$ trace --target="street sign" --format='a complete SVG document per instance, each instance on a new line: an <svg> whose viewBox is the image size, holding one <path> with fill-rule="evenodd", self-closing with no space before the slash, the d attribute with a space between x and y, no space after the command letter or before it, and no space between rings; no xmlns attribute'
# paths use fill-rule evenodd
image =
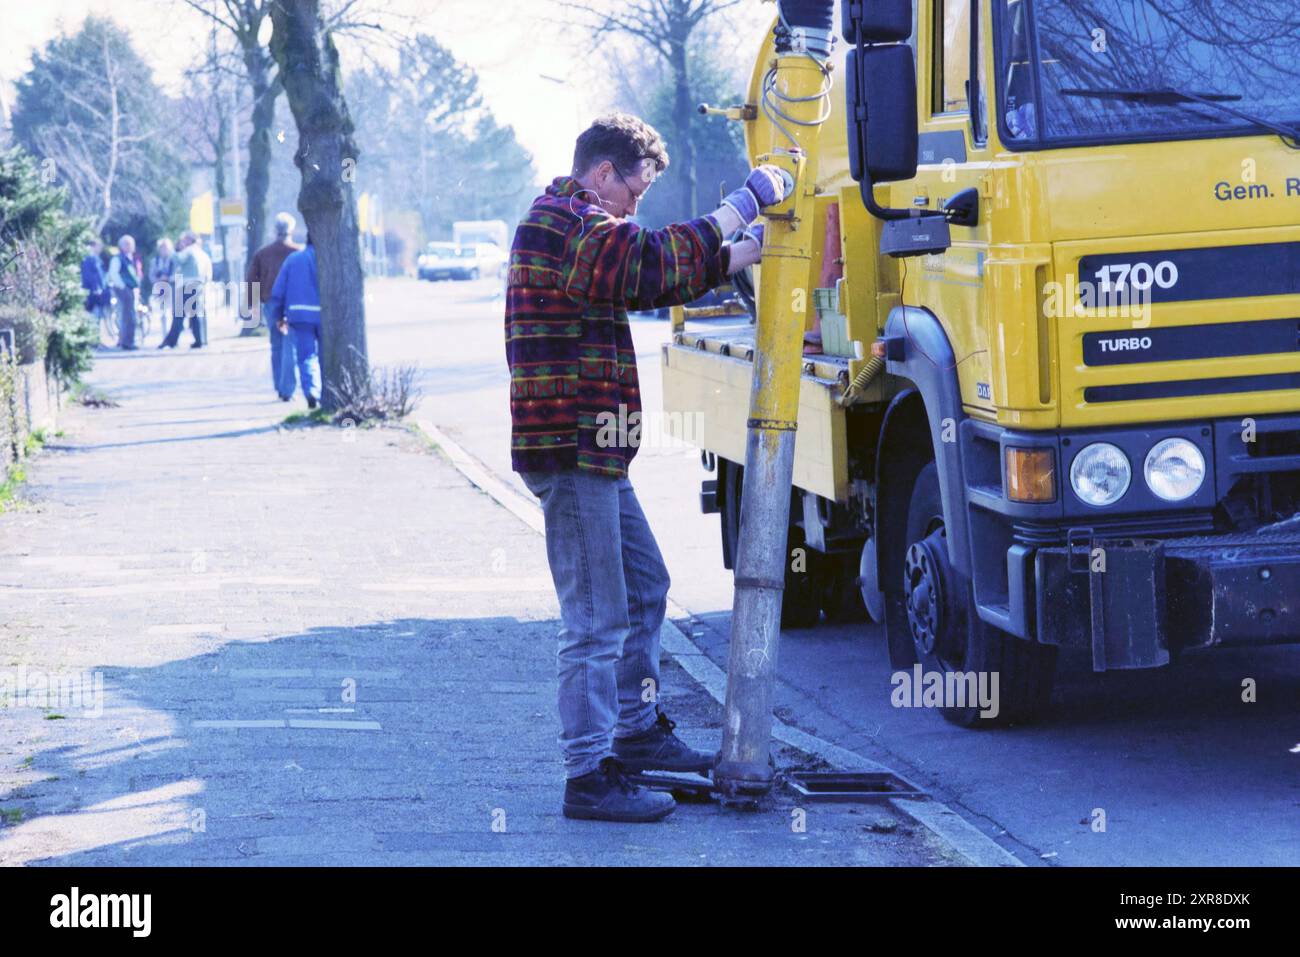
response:
<svg viewBox="0 0 1300 957"><path fill-rule="evenodd" d="M214 232L213 223L213 196L211 192L206 192L194 198L191 205L189 221L190 230L201 235L210 235Z"/></svg>

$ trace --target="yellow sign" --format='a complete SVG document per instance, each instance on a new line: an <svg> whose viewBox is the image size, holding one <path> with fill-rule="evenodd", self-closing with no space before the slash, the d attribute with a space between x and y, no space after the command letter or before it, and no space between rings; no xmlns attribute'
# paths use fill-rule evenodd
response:
<svg viewBox="0 0 1300 957"><path fill-rule="evenodd" d="M198 234L212 235L214 231L214 195L209 191L198 196L192 201L189 219L189 229Z"/></svg>
<svg viewBox="0 0 1300 957"><path fill-rule="evenodd" d="M228 217L242 217L246 215L245 202L241 199L224 199L220 201L220 213L223 218Z"/></svg>
<svg viewBox="0 0 1300 957"><path fill-rule="evenodd" d="M383 232L383 224L382 209L379 199L364 191L357 199L359 232L365 235L381 236Z"/></svg>

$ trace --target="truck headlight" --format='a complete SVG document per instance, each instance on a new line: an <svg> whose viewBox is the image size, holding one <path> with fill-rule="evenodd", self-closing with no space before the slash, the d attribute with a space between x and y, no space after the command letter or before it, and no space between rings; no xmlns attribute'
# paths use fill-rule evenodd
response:
<svg viewBox="0 0 1300 957"><path fill-rule="evenodd" d="M1114 504L1126 493L1131 481L1131 466L1125 454L1117 447L1108 443L1101 442L1089 445L1077 454L1070 467L1070 479L1072 488L1077 497L1086 504L1096 507L1104 507Z"/></svg>
<svg viewBox="0 0 1300 957"><path fill-rule="evenodd" d="M1144 474L1147 485L1156 496L1166 501L1175 502L1189 498L1199 490L1204 481L1206 470L1204 456L1195 444L1183 438L1170 438L1157 443L1147 455L1144 466Z"/></svg>

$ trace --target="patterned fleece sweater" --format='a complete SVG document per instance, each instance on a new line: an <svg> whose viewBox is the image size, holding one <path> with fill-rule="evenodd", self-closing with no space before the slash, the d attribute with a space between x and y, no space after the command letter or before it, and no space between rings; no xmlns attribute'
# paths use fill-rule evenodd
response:
<svg viewBox="0 0 1300 957"><path fill-rule="evenodd" d="M506 355L511 374L512 466L515 471L550 472L575 468L622 478L639 446L641 409L635 353L627 312L689 302L726 281L729 253L717 223L709 216L651 231L609 214L572 177L559 177L536 199L514 235L508 274L505 321Z"/></svg>

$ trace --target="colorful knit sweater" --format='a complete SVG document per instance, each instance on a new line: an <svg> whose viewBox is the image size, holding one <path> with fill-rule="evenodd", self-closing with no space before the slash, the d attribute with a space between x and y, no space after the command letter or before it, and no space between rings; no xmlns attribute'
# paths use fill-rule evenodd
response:
<svg viewBox="0 0 1300 957"><path fill-rule="evenodd" d="M572 177L559 177L535 201L515 233L508 275L505 322L506 354L511 373L512 466L515 471L553 472L573 467L622 478L639 445L641 408L635 352L626 310L646 310L690 301L726 281L728 251L716 221L708 216L652 231L608 214Z"/></svg>

